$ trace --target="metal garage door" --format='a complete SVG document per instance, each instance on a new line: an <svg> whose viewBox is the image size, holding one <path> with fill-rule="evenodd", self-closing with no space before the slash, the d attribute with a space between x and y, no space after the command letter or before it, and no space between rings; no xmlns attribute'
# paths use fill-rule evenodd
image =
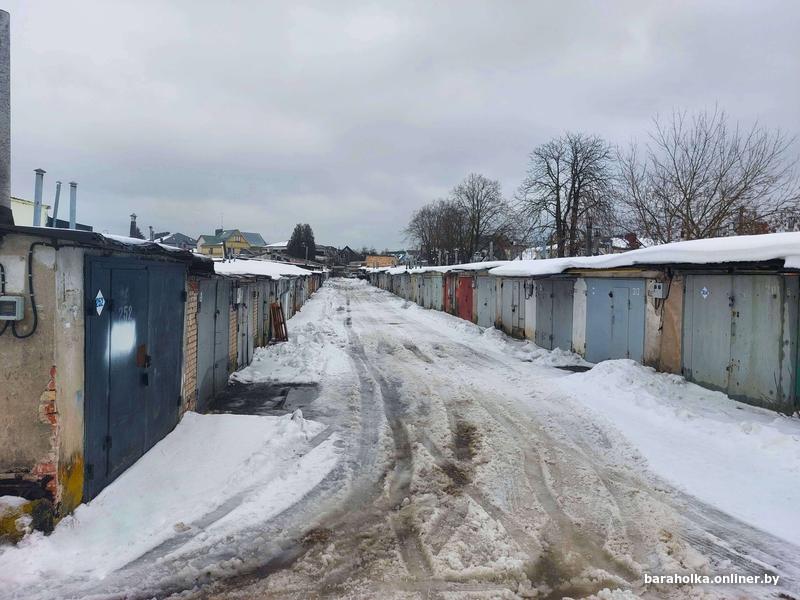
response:
<svg viewBox="0 0 800 600"><path fill-rule="evenodd" d="M199 308L197 314L197 394L196 409L201 412L207 407L214 394L214 386L216 299L216 291L217 281L213 279L204 279L199 281Z"/></svg>
<svg viewBox="0 0 800 600"><path fill-rule="evenodd" d="M727 275L701 277L693 276L686 277L684 287L683 340L683 373L689 379L714 389L727 390L728 384L731 343L731 313L732 277Z"/></svg>
<svg viewBox="0 0 800 600"><path fill-rule="evenodd" d="M213 394L217 394L227 386L230 355L230 322L231 282L227 280L217 280L215 303L216 301L214 336L214 375L213 379L214 385Z"/></svg>
<svg viewBox="0 0 800 600"><path fill-rule="evenodd" d="M479 276L477 279L477 324L483 327L490 327L494 326L495 316L495 294L496 286L493 278L488 276Z"/></svg>
<svg viewBox="0 0 800 600"><path fill-rule="evenodd" d="M177 422L180 397L183 333L185 266L125 258L86 257L86 302L88 308L85 323L85 414L84 437L85 459L84 500L91 499L172 429Z"/></svg>
<svg viewBox="0 0 800 600"><path fill-rule="evenodd" d="M792 387L793 355L791 344L796 328L796 310L787 313L787 307L796 307L797 279L774 275L688 275L685 280L684 299L683 373L689 379L706 386L724 391L733 397L770 406L791 403L793 392Z"/></svg>
<svg viewBox="0 0 800 600"><path fill-rule="evenodd" d="M559 348L565 350L572 350L573 309L574 291L575 280L563 280L555 279L553 283L552 330L552 348Z"/></svg>
<svg viewBox="0 0 800 600"><path fill-rule="evenodd" d="M645 301L645 281L641 279L587 279L587 304L586 359L593 363L609 359L628 358L641 362L643 357L644 341Z"/></svg>
<svg viewBox="0 0 800 600"><path fill-rule="evenodd" d="M535 344L543 348L552 349L553 345L553 329L552 325L553 309L553 284L552 280L540 280L535 283L536 305L536 314L534 340Z"/></svg>
<svg viewBox="0 0 800 600"><path fill-rule="evenodd" d="M465 320L472 321L473 315L473 280L472 276L464 275L457 278L456 299L456 304L457 316Z"/></svg>

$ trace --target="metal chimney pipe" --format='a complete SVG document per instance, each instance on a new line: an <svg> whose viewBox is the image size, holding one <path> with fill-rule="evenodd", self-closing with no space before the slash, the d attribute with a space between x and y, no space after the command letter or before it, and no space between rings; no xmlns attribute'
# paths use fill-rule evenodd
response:
<svg viewBox="0 0 800 600"><path fill-rule="evenodd" d="M38 228L41 224L42 196L44 175L46 171L40 168L34 170L35 174L34 206L33 225Z"/></svg>
<svg viewBox="0 0 800 600"><path fill-rule="evenodd" d="M57 180L56 187L54 203L53 212L52 223L52 227L55 228L57 227L57 221L61 188L62 182Z"/></svg>
<svg viewBox="0 0 800 600"><path fill-rule="evenodd" d="M11 160L10 153L10 16L8 12L0 9L0 225L14 225L14 220L11 208L10 191L10 164Z"/></svg>
<svg viewBox="0 0 800 600"><path fill-rule="evenodd" d="M70 200L69 223L69 228L74 230L76 227L76 213L77 191L77 182L69 182L70 190Z"/></svg>

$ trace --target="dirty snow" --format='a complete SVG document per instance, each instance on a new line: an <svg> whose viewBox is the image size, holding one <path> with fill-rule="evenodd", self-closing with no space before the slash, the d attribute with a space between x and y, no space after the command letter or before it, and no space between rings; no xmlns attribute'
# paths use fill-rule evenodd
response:
<svg viewBox="0 0 800 600"><path fill-rule="evenodd" d="M186 414L174 431L159 443L92 501L78 507L74 514L62 520L51 535L32 534L17 546L0 551L0 587L7 591L20 587L31 587L45 579L53 587L63 580L101 579L160 545L180 535L187 537L186 543L196 548L262 522L296 502L317 484L336 464L337 454L332 437L315 446L309 442L325 428L322 424L304 419L300 412L277 417ZM219 518L204 527L197 527L196 522L233 499L238 501Z"/></svg>
<svg viewBox="0 0 800 600"><path fill-rule="evenodd" d="M688 382L680 376L660 373L629 360L614 360L598 364L590 371L560 379L557 386L593 411L589 418L606 420L619 430L644 455L653 471L694 496L756 527L800 546L800 521L796 517L796 509L800 504L800 420L731 400L725 394L708 390Z"/></svg>

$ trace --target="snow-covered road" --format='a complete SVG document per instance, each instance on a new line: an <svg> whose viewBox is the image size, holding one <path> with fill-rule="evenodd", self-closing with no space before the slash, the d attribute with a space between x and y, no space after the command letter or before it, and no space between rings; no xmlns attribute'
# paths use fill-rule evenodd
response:
<svg viewBox="0 0 800 600"><path fill-rule="evenodd" d="M322 385L319 403L340 406L343 412L328 416L344 440L342 465L323 498L312 498L316 516L298 543L286 545L280 558L257 570L204 588L201 595L224 598L340 596L417 598L528 597L777 597L779 591L796 593L800 579L800 549L787 541L760 531L681 491L652 472L641 452L607 419L585 407L586 378L555 367L581 363L575 355L549 352L446 315L423 309L361 282L334 280L313 300L315 314L293 325L299 344L269 351L241 377L252 381L308 360ZM706 574L781 574L783 587L643 586L643 575L675 572ZM625 363L618 368L638 372L646 379L649 371ZM776 510L785 498L774 498Z"/></svg>
<svg viewBox="0 0 800 600"><path fill-rule="evenodd" d="M333 443L339 461L307 494L278 512L252 501L246 519L224 536L208 535L228 513L219 510L197 520L195 525L97 582L51 587L49 597L107 597L290 598L329 597L392 598L771 598L800 596L800 550L796 522L781 524L797 505L800 431L797 420L739 406L720 396L625 361L614 361L578 375L559 367L583 364L575 354L548 351L441 313L425 310L357 280L330 280L289 323L290 342L257 351L255 363L234 377L243 386L306 385L296 401L290 393L279 406L289 412L301 404L305 418L328 426L311 444ZM643 585L643 575L675 573L781 575L780 586ZM698 479L698 465L675 466L687 461L731 463L721 454L730 450L750 479L731 469ZM268 480L269 491L256 497L270 503L281 497L281 480ZM726 476L737 486L749 481L753 488L727 495ZM727 441L709 440L707 457L697 451L708 432ZM756 473L753 465L773 459ZM675 447L673 459L662 448Z"/></svg>

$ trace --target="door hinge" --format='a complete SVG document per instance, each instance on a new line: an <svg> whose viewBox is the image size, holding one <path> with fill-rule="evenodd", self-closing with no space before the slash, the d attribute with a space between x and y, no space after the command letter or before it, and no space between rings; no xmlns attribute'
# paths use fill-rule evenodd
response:
<svg viewBox="0 0 800 600"><path fill-rule="evenodd" d="M112 437L107 435L108 436L105 436L103 441L102 448L103 450L107 450L111 448L112 446Z"/></svg>
<svg viewBox="0 0 800 600"><path fill-rule="evenodd" d="M92 464L87 464L86 467L86 471L85 476L87 480L93 480L94 478L94 465Z"/></svg>
<svg viewBox="0 0 800 600"><path fill-rule="evenodd" d="M181 293L181 299L183 303L187 302L188 298L188 294L186 290L182 290Z"/></svg>
<svg viewBox="0 0 800 600"><path fill-rule="evenodd" d="M181 407L182 403L182 398L179 396L177 400L177 406L180 407Z"/></svg>

